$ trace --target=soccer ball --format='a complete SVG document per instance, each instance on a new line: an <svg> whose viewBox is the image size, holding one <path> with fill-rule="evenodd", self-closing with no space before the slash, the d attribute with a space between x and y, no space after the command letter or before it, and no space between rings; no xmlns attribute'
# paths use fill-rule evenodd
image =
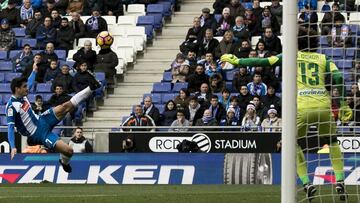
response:
<svg viewBox="0 0 360 203"><path fill-rule="evenodd" d="M97 44L103 49L110 48L110 47L113 43L114 39L112 35L107 31L103 31L101 32L100 32L96 38Z"/></svg>

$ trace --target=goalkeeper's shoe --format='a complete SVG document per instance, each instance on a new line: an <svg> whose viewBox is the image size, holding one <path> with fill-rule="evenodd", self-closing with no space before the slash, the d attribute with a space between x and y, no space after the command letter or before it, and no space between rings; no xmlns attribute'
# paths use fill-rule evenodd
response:
<svg viewBox="0 0 360 203"><path fill-rule="evenodd" d="M309 203L310 202L314 199L314 196L317 191L316 187L314 185L310 184L305 184L304 186L304 190L306 194L306 199L307 197Z"/></svg>
<svg viewBox="0 0 360 203"><path fill-rule="evenodd" d="M345 190L345 185L343 181L338 181L335 188L339 196L341 201L347 201L348 197L348 195Z"/></svg>
<svg viewBox="0 0 360 203"><path fill-rule="evenodd" d="M59 159L59 163L61 164L64 171L68 173L71 173L72 171L72 166L71 168L70 164L66 164L62 163L61 159Z"/></svg>

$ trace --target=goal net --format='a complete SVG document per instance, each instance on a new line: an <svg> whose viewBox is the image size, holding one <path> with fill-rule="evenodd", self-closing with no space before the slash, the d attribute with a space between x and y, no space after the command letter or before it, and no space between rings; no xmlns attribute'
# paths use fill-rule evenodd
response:
<svg viewBox="0 0 360 203"><path fill-rule="evenodd" d="M360 125L360 95L359 91L360 79L360 57L359 53L360 19L357 2L353 0L344 0L342 1L318 1L316 5L308 1L298 1L299 11L297 18L299 28L297 66L297 133L297 149L296 153L297 161L296 167L297 173L297 202L360 202L360 158L357 154L360 150L360 128L356 127ZM309 2L309 4L301 4L301 2Z"/></svg>

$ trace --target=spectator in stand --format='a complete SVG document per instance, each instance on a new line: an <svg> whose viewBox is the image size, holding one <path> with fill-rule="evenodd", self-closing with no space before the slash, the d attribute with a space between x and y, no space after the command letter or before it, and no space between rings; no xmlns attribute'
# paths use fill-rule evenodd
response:
<svg viewBox="0 0 360 203"><path fill-rule="evenodd" d="M197 52L198 50L198 43L202 36L202 30L200 26L200 21L199 17L195 17L193 21L193 27L189 28L185 40L180 46L180 51L185 54L186 53L191 50Z"/></svg>
<svg viewBox="0 0 360 203"><path fill-rule="evenodd" d="M172 76L172 83L176 83L178 82L182 83L185 82L187 77L188 77L190 69L190 67L188 63L189 62L185 60L183 63L177 65L180 65L178 66L173 66L172 70L171 68Z"/></svg>
<svg viewBox="0 0 360 203"><path fill-rule="evenodd" d="M52 24L54 28L59 29L60 27L61 21L62 19L59 13L56 9L53 9L51 12L51 14Z"/></svg>
<svg viewBox="0 0 360 203"><path fill-rule="evenodd" d="M36 95L35 98L35 102L33 103L31 103L32 108L35 114L39 115L47 110L46 109L46 108L44 104L43 99L41 95Z"/></svg>
<svg viewBox="0 0 360 203"><path fill-rule="evenodd" d="M242 84L241 86L240 84L240 93L238 97L239 105L241 109L245 111L247 106L248 105L251 100L252 102L252 96L249 91L246 84Z"/></svg>
<svg viewBox="0 0 360 203"><path fill-rule="evenodd" d="M253 103L249 103L246 108L246 112L243 118L241 125L244 129L246 131L258 131L258 127L260 126L260 118L257 116L255 106Z"/></svg>
<svg viewBox="0 0 360 203"><path fill-rule="evenodd" d="M108 85L113 86L115 83L114 76L116 76L116 67L118 64L118 57L116 53L110 48L106 49L101 49L97 55L96 59L96 63L94 67L94 70L100 72L104 72L105 74L106 81Z"/></svg>
<svg viewBox="0 0 360 203"><path fill-rule="evenodd" d="M232 87L234 91L238 92L240 91L240 87L245 84L246 85L252 81L251 76L248 74L247 69L245 66L239 66L239 72L236 72L234 75L232 83Z"/></svg>
<svg viewBox="0 0 360 203"><path fill-rule="evenodd" d="M203 83L202 85L201 83L200 91L196 93L195 94L194 96L196 97L200 105L205 108L209 106L210 104L210 100L212 95L209 89L209 85L207 83Z"/></svg>
<svg viewBox="0 0 360 203"><path fill-rule="evenodd" d="M176 118L177 116L176 120L173 121L171 125L171 127L184 127L182 128L169 128L168 131L171 132L184 132L188 131L188 128L186 127L190 126L190 122L185 118L185 113L182 111L177 111Z"/></svg>
<svg viewBox="0 0 360 203"><path fill-rule="evenodd" d="M84 47L80 48L73 56L73 60L75 61L74 67L77 67L77 63L84 61L87 63L89 71L94 72L94 64L96 64L96 58L97 60L96 51L92 50L92 44L90 40L86 40L84 43Z"/></svg>
<svg viewBox="0 0 360 203"><path fill-rule="evenodd" d="M205 71L210 69L210 64L214 62L215 62L214 58L212 53L206 53L205 56L205 58L201 60L198 61L198 64L203 64L205 69Z"/></svg>
<svg viewBox="0 0 360 203"><path fill-rule="evenodd" d="M44 17L51 17L51 13L53 9L54 11L55 7L55 0L47 0L46 2L46 6L42 7L41 12L42 13Z"/></svg>
<svg viewBox="0 0 360 203"><path fill-rule="evenodd" d="M144 98L144 104L143 108L144 114L150 116L152 118L156 125L159 125L160 121L160 113L158 108L154 106L154 104L152 102L152 98L149 96L148 96Z"/></svg>
<svg viewBox="0 0 360 203"><path fill-rule="evenodd" d="M360 93L359 87L357 83L353 83L351 86L351 95L355 96L359 91Z"/></svg>
<svg viewBox="0 0 360 203"><path fill-rule="evenodd" d="M13 68L13 72L23 72L27 66L31 65L33 60L33 55L32 50L29 44L25 44L22 51L18 53L12 58L11 59Z"/></svg>
<svg viewBox="0 0 360 203"><path fill-rule="evenodd" d="M259 72L255 72L253 76L253 81L247 84L247 87L249 91L252 96L258 95L259 96L263 96L267 94L267 86L266 84L262 82L262 74Z"/></svg>
<svg viewBox="0 0 360 203"><path fill-rule="evenodd" d="M256 46L255 51L256 49L257 56L261 58L268 57L269 53L269 52L266 47L265 44L265 42L261 39L257 42Z"/></svg>
<svg viewBox="0 0 360 203"><path fill-rule="evenodd" d="M217 0L213 3L214 13L215 14L221 14L223 10L226 6L227 5L230 3L230 0Z"/></svg>
<svg viewBox="0 0 360 203"><path fill-rule="evenodd" d="M56 0L55 3L55 9L59 12L61 16L65 16L66 15L66 11L69 3L69 0Z"/></svg>
<svg viewBox="0 0 360 203"><path fill-rule="evenodd" d="M9 28L9 21L5 18L1 20L0 40L0 50L3 51L8 51L14 48L15 48L16 40L15 32Z"/></svg>
<svg viewBox="0 0 360 203"><path fill-rule="evenodd" d="M83 129L80 127L76 127L73 132L73 136L69 142L69 146L74 150L74 153L91 153L93 152L93 148L89 141L83 136Z"/></svg>
<svg viewBox="0 0 360 203"><path fill-rule="evenodd" d="M199 91L200 89L201 84L205 83L208 84L209 82L209 78L205 73L204 66L200 64L198 64L195 70L195 73L191 74L187 79L188 85L188 89L190 93L193 93Z"/></svg>
<svg viewBox="0 0 360 203"><path fill-rule="evenodd" d="M38 71L36 75L35 81L39 83L43 83L44 81L44 76L48 67L47 65L42 63L41 57L42 56L38 53L34 55L33 62L27 66L26 66L24 71L22 74L22 76L27 77L29 77L32 71L34 66L38 66Z"/></svg>
<svg viewBox="0 0 360 203"><path fill-rule="evenodd" d="M257 116L260 118L260 122L262 122L265 118L266 117L268 108L262 104L261 97L256 95L253 98L252 103L254 104L256 111Z"/></svg>
<svg viewBox="0 0 360 203"><path fill-rule="evenodd" d="M75 12L71 12L72 19L71 20L69 23L69 26L73 29L74 33L74 38L78 40L80 38L86 37L85 36L85 25L84 23L80 17L79 13Z"/></svg>
<svg viewBox="0 0 360 203"><path fill-rule="evenodd" d="M276 55L282 53L282 46L280 38L276 36L273 32L273 30L271 27L267 27L266 29L265 27L265 33L263 37L261 39L264 41L265 45L269 52L271 52L272 55Z"/></svg>
<svg viewBox="0 0 360 203"><path fill-rule="evenodd" d="M185 55L182 53L178 53L176 56L175 60L171 63L170 68L171 66L171 69L180 67L184 62L185 64L186 58L185 60Z"/></svg>
<svg viewBox="0 0 360 203"><path fill-rule="evenodd" d="M277 115L277 110L274 108L270 108L267 113L268 115L268 117L262 121L261 126L263 131L266 132L281 132L282 121L280 117L279 119Z"/></svg>
<svg viewBox="0 0 360 203"><path fill-rule="evenodd" d="M339 11L340 8L338 3L334 3L332 6L332 10L325 13L322 20L320 25L321 31L321 35L329 35L332 29L334 22L334 20L335 16L340 15L342 15Z"/></svg>
<svg viewBox="0 0 360 203"><path fill-rule="evenodd" d="M60 69L58 67L58 61L56 60L51 60L50 62L50 66L48 67L51 67L47 69L44 77L44 82L48 83L52 83L52 82L57 76L58 75L60 74Z"/></svg>
<svg viewBox="0 0 360 203"><path fill-rule="evenodd" d="M231 54L232 53L236 56L240 58L248 58L249 56L249 54L251 50L251 46L249 41L248 40L244 40L240 43L238 43L234 44L231 50Z"/></svg>
<svg viewBox="0 0 360 203"><path fill-rule="evenodd" d="M237 97L236 96L232 96L230 99L230 104L229 109L230 107L233 108L235 111L235 115L234 115L237 119L238 121L242 121L243 115L245 114L245 110L242 110L239 105L239 101Z"/></svg>
<svg viewBox="0 0 360 203"><path fill-rule="evenodd" d="M222 79L222 75L217 73L217 74L212 75L209 80L210 84L210 91L212 94L216 93L220 93L225 87L224 81Z"/></svg>
<svg viewBox="0 0 360 203"><path fill-rule="evenodd" d="M36 37L36 33L38 29L41 25L43 22L42 15L40 11L41 10L35 10L34 13L34 18L30 21L27 23L25 31L26 37L30 38L34 38Z"/></svg>
<svg viewBox="0 0 360 203"><path fill-rule="evenodd" d="M259 18L260 19L264 9L260 6L260 0L253 0L253 8L252 6L253 14L256 16L257 22Z"/></svg>
<svg viewBox="0 0 360 203"><path fill-rule="evenodd" d="M203 117L198 119L195 124L194 126L207 126L205 127L212 126L218 126L218 122L216 120L212 115L210 110L208 109L206 109L203 114ZM198 128L197 131L202 131L200 132L209 131L215 131L218 129L216 128Z"/></svg>
<svg viewBox="0 0 360 203"><path fill-rule="evenodd" d="M277 111L279 116L280 114L281 116L281 98L277 96L276 97L275 91L276 93L276 85L269 83L266 95L261 97L261 101L262 101L265 107L270 108L272 105Z"/></svg>
<svg viewBox="0 0 360 203"><path fill-rule="evenodd" d="M231 30L235 23L234 21L234 17L230 15L230 9L226 7L226 8L223 9L222 15L217 25L217 31L215 35L218 36L223 36L226 31Z"/></svg>
<svg viewBox="0 0 360 203"><path fill-rule="evenodd" d="M328 42L329 46L338 47L344 47L342 48L352 47L352 42L351 31L350 26L345 24L345 20L344 16L340 14L341 15L335 15L334 18L334 22L335 22L331 30L331 34L328 38Z"/></svg>
<svg viewBox="0 0 360 203"><path fill-rule="evenodd" d="M224 88L221 91L221 95L219 99L219 103L227 110L229 108L230 104L230 91L228 89Z"/></svg>
<svg viewBox="0 0 360 203"><path fill-rule="evenodd" d="M226 115L226 117L222 119L221 120L219 124L221 126L240 126L240 122L235 115L235 109L232 107L231 107L227 110ZM239 131L239 129L237 128L224 128L223 131Z"/></svg>
<svg viewBox="0 0 360 203"><path fill-rule="evenodd" d="M63 49L67 51L73 48L74 39L74 30L69 26L69 22L67 18L62 18L61 21L60 28L57 30L56 35L56 40L57 48L59 49Z"/></svg>
<svg viewBox="0 0 360 203"><path fill-rule="evenodd" d="M56 60L57 62L58 58L58 57L56 53L54 52L55 48L53 43L50 42L46 44L46 46L45 50L40 53L42 57L42 62L45 64L50 65L50 63L52 60Z"/></svg>
<svg viewBox="0 0 360 203"><path fill-rule="evenodd" d="M68 6L66 11L68 15L69 14L75 12L79 14L82 13L83 13L84 9L84 3L85 5L84 1L86 0L69 0ZM86 13L83 14L85 15L90 15L90 11L88 14Z"/></svg>
<svg viewBox="0 0 360 203"><path fill-rule="evenodd" d="M214 32L212 33L216 33L217 23L217 22L213 15L210 14L210 9L208 8L203 8L202 11L202 15L200 17L200 25L203 31L207 29L210 29Z"/></svg>
<svg viewBox="0 0 360 203"><path fill-rule="evenodd" d="M186 58L186 59L189 63L190 67L189 74L194 72L195 69L197 64L197 59L196 52L192 50L191 50L189 51L188 52Z"/></svg>
<svg viewBox="0 0 360 203"><path fill-rule="evenodd" d="M221 64L220 66L217 62L213 61L210 64L210 66L205 72L209 77L210 78L214 75L220 74L221 76L222 72L222 69Z"/></svg>
<svg viewBox="0 0 360 203"><path fill-rule="evenodd" d="M215 52L215 56L216 58L220 58L222 55L226 54L231 53L231 49L233 45L233 40L234 36L232 32L233 31L226 31L223 38L220 42L218 46L216 47Z"/></svg>
<svg viewBox="0 0 360 203"><path fill-rule="evenodd" d="M7 8L1 10L0 15L0 19L5 19L5 17L8 21L8 25L9 23L10 28L19 27L21 22L20 14L20 10L17 8L16 7L17 1L15 0L9 0L8 3Z"/></svg>
<svg viewBox="0 0 360 203"><path fill-rule="evenodd" d="M212 95L210 101L210 106L208 108L211 112L213 118L215 118L218 123L223 119L226 118L226 110L221 103L220 105L219 103L219 99L217 95Z"/></svg>
<svg viewBox="0 0 360 203"><path fill-rule="evenodd" d="M229 4L225 7L228 7L230 10L230 15L234 17L240 16L244 16L245 12L245 8L243 6L240 2L239 0L230 0L230 4Z"/></svg>
<svg viewBox="0 0 360 203"><path fill-rule="evenodd" d="M254 14L253 9L254 8L248 7L250 8L246 8L244 19L244 22L249 32L250 36L254 36L258 35L258 29L257 16Z"/></svg>
<svg viewBox="0 0 360 203"><path fill-rule="evenodd" d="M179 95L175 97L174 103L175 102L177 108L181 107L182 108L187 108L189 104L190 94L190 93L186 88L182 88L179 92Z"/></svg>
<svg viewBox="0 0 360 203"><path fill-rule="evenodd" d="M316 11L311 11L309 7L310 6L305 6L305 7L301 12L298 19L298 23L302 26L307 28L308 27L312 28L312 29L317 31L318 29L318 24L317 26L318 18Z"/></svg>
<svg viewBox="0 0 360 203"><path fill-rule="evenodd" d="M263 11L261 16L258 19L258 23L259 33L262 34L265 32L266 32L265 28L271 27L273 32L276 34L280 34L280 26L279 22L278 22L276 17L271 13L270 8L269 6L266 6Z"/></svg>
<svg viewBox="0 0 360 203"><path fill-rule="evenodd" d="M123 5L122 1L106 0L99 0L99 5L102 11L103 15L116 16L116 17L125 15L124 14Z"/></svg>
<svg viewBox="0 0 360 203"><path fill-rule="evenodd" d="M169 126L176 120L177 114L176 105L174 101L173 100L169 100L165 105L164 111L161 115L160 118L160 125L163 126Z"/></svg>
<svg viewBox="0 0 360 203"><path fill-rule="evenodd" d="M28 23L34 18L34 10L32 5L31 4L31 0L23 0L23 4L20 8L20 13L19 11L21 21L20 24L21 27L25 28Z"/></svg>
<svg viewBox="0 0 360 203"><path fill-rule="evenodd" d="M70 100L71 98L64 90L63 86L61 84L57 84L55 87L54 93L47 102L50 107L54 107L62 104ZM67 113L67 114L63 120L63 125L66 126L72 126L72 119L74 116L74 112L70 112L72 113ZM71 129L64 129L63 134L64 132L64 136L71 136Z"/></svg>
<svg viewBox="0 0 360 203"><path fill-rule="evenodd" d="M358 1L354 0L334 0L334 2L339 4L340 6L340 10L345 11L343 10L348 11L356 11L356 2Z"/></svg>
<svg viewBox="0 0 360 203"><path fill-rule="evenodd" d="M135 112L126 120L125 120L121 126L123 127L140 126L150 126L146 129L142 129L132 128L134 129L128 128L124 129L126 128L120 129L123 131L155 131L155 129L150 127L155 127L156 126L154 120L148 115L143 113L143 110L141 106L140 105L136 105L135 108Z"/></svg>
<svg viewBox="0 0 360 203"><path fill-rule="evenodd" d="M39 27L36 32L37 45L39 49L44 49L46 44L49 43L55 43L56 39L56 29L52 26L52 22L51 17L45 17L44 19L44 23L41 25Z"/></svg>
<svg viewBox="0 0 360 203"><path fill-rule="evenodd" d="M65 93L69 94L73 92L72 87L73 82L73 78L69 73L70 68L69 67L67 64L65 64L61 67L61 71L54 80L53 79L51 90L54 92L56 90L56 86L62 86Z"/></svg>
<svg viewBox="0 0 360 203"><path fill-rule="evenodd" d="M90 38L96 38L96 37L99 33L103 31L107 31L108 29L106 20L100 16L100 10L98 6L96 6L92 8L92 17L91 17L87 20L85 24L86 26L86 36Z"/></svg>
<svg viewBox="0 0 360 203"><path fill-rule="evenodd" d="M198 102L197 97L193 96L189 98L189 105L186 109L185 107L185 113L186 119L188 119L190 123L190 126L193 126L198 119L201 118L205 109L206 108L201 107L201 106Z"/></svg>
<svg viewBox="0 0 360 203"><path fill-rule="evenodd" d="M274 15L277 19L277 20L281 26L282 24L282 19L283 11L283 7L284 6L280 5L279 0L271 0L272 4L270 6L270 10L273 16Z"/></svg>
<svg viewBox="0 0 360 203"><path fill-rule="evenodd" d="M232 31L234 35L234 42L238 43L243 41L244 40L249 40L250 36L250 33L247 26L244 22L244 17L242 16L237 16L235 20L235 25L232 27Z"/></svg>
<svg viewBox="0 0 360 203"><path fill-rule="evenodd" d="M218 45L219 45L219 41L213 37L213 31L210 29L206 29L205 34L205 35L201 41L199 41L199 45L198 54L197 54L199 58L204 58L207 53L212 53L212 56L216 55L215 54L215 50Z"/></svg>

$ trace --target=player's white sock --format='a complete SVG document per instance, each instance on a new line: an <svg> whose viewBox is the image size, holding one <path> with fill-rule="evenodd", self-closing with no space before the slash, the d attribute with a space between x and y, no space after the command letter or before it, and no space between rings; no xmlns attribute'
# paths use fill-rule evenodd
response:
<svg viewBox="0 0 360 203"><path fill-rule="evenodd" d="M89 86L87 87L81 91L75 94L70 100L70 102L75 106L73 107L77 107L82 101L86 99L90 96L92 92Z"/></svg>
<svg viewBox="0 0 360 203"><path fill-rule="evenodd" d="M61 153L60 154L60 158L63 164L68 165L70 161L71 158Z"/></svg>

